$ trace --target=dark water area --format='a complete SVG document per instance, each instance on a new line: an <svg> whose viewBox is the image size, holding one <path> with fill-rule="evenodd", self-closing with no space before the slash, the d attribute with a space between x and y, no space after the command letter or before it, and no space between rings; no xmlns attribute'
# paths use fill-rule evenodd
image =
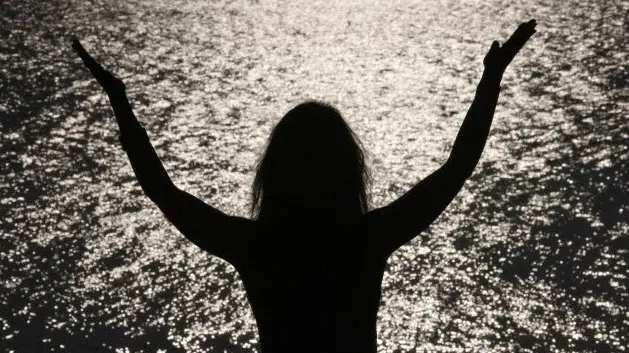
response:
<svg viewBox="0 0 629 353"><path fill-rule="evenodd" d="M444 162L471 101L482 69L482 59L492 40L504 41L520 22L536 17L539 30L506 71L494 122L481 162L459 195L431 227L389 258L378 325L379 352L626 352L629 345L629 55L629 1L346 1L342 2L304 1L11 1L0 6L0 172L0 352L256 352L258 339L255 323L237 272L227 263L202 252L177 232L143 193L118 142L117 127L106 97L71 51L67 36L76 35L93 55L125 81L135 111L175 184L227 213L246 217L254 164L272 127L287 110L308 98L323 99L338 107L369 151L374 184L371 191L374 208L389 203Z"/></svg>

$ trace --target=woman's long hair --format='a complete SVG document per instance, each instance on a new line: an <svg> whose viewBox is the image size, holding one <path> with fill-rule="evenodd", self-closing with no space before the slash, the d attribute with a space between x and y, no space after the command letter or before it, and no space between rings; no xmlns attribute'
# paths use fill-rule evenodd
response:
<svg viewBox="0 0 629 353"><path fill-rule="evenodd" d="M370 174L365 162L365 154L361 142L342 117L338 110L326 103L311 100L300 104L289 111L274 128L267 142L265 152L258 161L257 170L253 184L251 211L253 217L260 219L276 215L289 213L311 212L345 217L368 212L369 202L366 190L370 183Z"/></svg>

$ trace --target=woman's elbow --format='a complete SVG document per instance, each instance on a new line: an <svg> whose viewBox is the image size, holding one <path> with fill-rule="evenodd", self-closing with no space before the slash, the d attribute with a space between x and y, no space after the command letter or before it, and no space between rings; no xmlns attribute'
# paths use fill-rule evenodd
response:
<svg viewBox="0 0 629 353"><path fill-rule="evenodd" d="M154 203L158 205L165 203L169 198L169 196L176 187L171 183L161 184L147 184L145 183L140 185L145 195Z"/></svg>
<svg viewBox="0 0 629 353"><path fill-rule="evenodd" d="M454 159L450 158L446 163L447 167L450 171L449 174L454 176L458 179L462 180L463 182L472 176L474 170L477 164L477 161L461 159Z"/></svg>

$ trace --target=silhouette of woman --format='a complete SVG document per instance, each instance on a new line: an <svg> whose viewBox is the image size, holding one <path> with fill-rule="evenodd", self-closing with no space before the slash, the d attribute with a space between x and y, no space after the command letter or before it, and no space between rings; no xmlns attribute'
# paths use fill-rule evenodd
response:
<svg viewBox="0 0 629 353"><path fill-rule="evenodd" d="M487 139L498 97L503 73L516 54L535 32L535 19L520 25L502 47L495 40L484 59L484 72L447 162L392 203L380 208L369 211L366 189L369 178L360 142L336 109L324 103L311 101L300 104L288 112L274 128L258 167L253 187L252 219L229 216L175 186L160 162L145 131L138 122L127 99L124 84L95 61L75 38L72 47L107 93L120 129L120 140L144 192L184 236L204 250L229 262L236 268L242 280L258 326L261 352L376 352L376 317L379 305L382 277L387 259L397 249L415 237L438 217L460 190L478 162Z"/></svg>

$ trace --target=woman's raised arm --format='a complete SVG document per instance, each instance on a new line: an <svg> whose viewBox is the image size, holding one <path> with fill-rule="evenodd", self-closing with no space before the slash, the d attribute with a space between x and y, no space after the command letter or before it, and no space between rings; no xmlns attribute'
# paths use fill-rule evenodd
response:
<svg viewBox="0 0 629 353"><path fill-rule="evenodd" d="M184 236L203 249L231 263L238 262L243 255L253 222L244 218L229 216L223 213L175 186L164 168L148 138L146 131L139 123L133 112L127 97L125 84L104 68L89 55L77 39L73 39L72 47L105 91L113 108L120 131L120 141L129 158L133 170L145 194L157 205L167 218Z"/></svg>
<svg viewBox="0 0 629 353"><path fill-rule="evenodd" d="M535 19L520 25L501 48L496 40L483 60L485 68L472 104L468 111L448 159L444 165L421 181L402 196L387 206L374 210L367 214L367 222L371 224L371 228L379 231L379 243L383 251L389 254L412 239L431 224L445 209L462 188L465 182L471 175L480 158L486 142L499 95L502 76L507 66L518 52L535 32Z"/></svg>

